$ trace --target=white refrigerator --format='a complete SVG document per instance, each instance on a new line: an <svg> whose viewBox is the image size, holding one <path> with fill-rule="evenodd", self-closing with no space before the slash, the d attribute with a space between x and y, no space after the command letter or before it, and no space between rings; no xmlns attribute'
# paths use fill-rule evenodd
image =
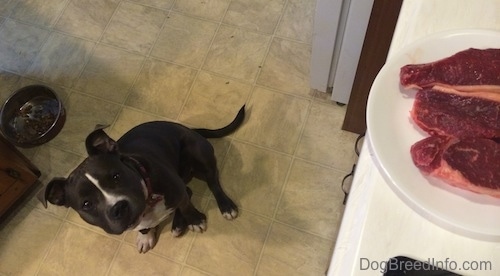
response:
<svg viewBox="0 0 500 276"><path fill-rule="evenodd" d="M310 71L311 75L310 82L311 88L323 92L331 92L331 99L339 103L346 104L348 103L360 55L374 0L317 0L314 20L314 24L311 59L311 67Z"/></svg>

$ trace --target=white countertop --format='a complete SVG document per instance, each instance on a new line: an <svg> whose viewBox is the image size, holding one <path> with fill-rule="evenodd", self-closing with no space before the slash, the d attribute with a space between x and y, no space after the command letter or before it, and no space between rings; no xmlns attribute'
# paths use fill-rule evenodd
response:
<svg viewBox="0 0 500 276"><path fill-rule="evenodd" d="M368 148L369 141L365 141L358 163L346 208L330 265L328 275L382 275L380 266L391 257L403 255L425 262L439 264L450 270L457 265L455 272L464 275L500 275L500 243L476 240L452 233L425 219L409 207L392 191L379 172ZM437 32L462 29L487 29L500 31L500 0L404 0L390 49L388 59L396 52L413 41ZM483 270L463 270L474 265L483 266Z"/></svg>

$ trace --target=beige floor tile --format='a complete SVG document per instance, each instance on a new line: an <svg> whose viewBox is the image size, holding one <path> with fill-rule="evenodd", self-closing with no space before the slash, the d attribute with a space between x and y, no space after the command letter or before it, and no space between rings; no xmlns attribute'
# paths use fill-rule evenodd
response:
<svg viewBox="0 0 500 276"><path fill-rule="evenodd" d="M249 82L253 82L257 75L260 66L261 66L265 56L270 38L270 36L243 30L228 26L221 26L215 38L203 67L203 69L221 74Z"/></svg>
<svg viewBox="0 0 500 276"><path fill-rule="evenodd" d="M312 93L309 84L309 75L311 46L307 44L290 41L278 38L275 38L272 42L269 52L258 79L257 83L264 86L280 90L285 92L307 97L311 97Z"/></svg>
<svg viewBox="0 0 500 276"><path fill-rule="evenodd" d="M18 1L16 0L0 0L0 16L9 16L12 11L18 3Z"/></svg>
<svg viewBox="0 0 500 276"><path fill-rule="evenodd" d="M204 181L194 178L189 182L188 186L192 191L194 195L203 196L209 197L212 196L206 183Z"/></svg>
<svg viewBox="0 0 500 276"><path fill-rule="evenodd" d="M263 88L257 87L250 98L248 107L249 113L247 120L237 132L234 136L240 139L290 154L294 152L299 139L302 128L305 122L310 102L311 101L271 91Z"/></svg>
<svg viewBox="0 0 500 276"><path fill-rule="evenodd" d="M332 105L343 106L343 104L332 101L331 96L332 98L332 91L323 92L316 90L314 90L313 95L313 97L316 102L328 104Z"/></svg>
<svg viewBox="0 0 500 276"><path fill-rule="evenodd" d="M331 166L344 171L350 171L356 159L356 155L354 150L354 146L357 135L353 133L341 130L342 125L345 113L345 108L336 105L332 105L313 103L302 137L297 150L297 156L316 162L322 163L326 165Z"/></svg>
<svg viewBox="0 0 500 276"><path fill-rule="evenodd" d="M4 25L0 30L0 67L10 71L23 73L28 67L33 59L39 51L42 45L49 35L49 31L35 26L17 22L12 20L7 20Z"/></svg>
<svg viewBox="0 0 500 276"><path fill-rule="evenodd" d="M134 2L148 6L150 6L166 10L171 8L175 0L131 0L129 1Z"/></svg>
<svg viewBox="0 0 500 276"><path fill-rule="evenodd" d="M39 180L45 183L49 181L55 177L67 177L71 171L75 168L83 161L84 157L76 154L61 150L55 147L44 145L40 147L32 161L39 169L42 173L42 174Z"/></svg>
<svg viewBox="0 0 500 276"><path fill-rule="evenodd" d="M112 138L116 140L120 138L121 136L134 127L142 123L159 120L163 120L163 117L158 116L150 113L146 113L141 111L129 108L123 108L120 112L115 123L112 128L108 128L104 130L112 137Z"/></svg>
<svg viewBox="0 0 500 276"><path fill-rule="evenodd" d="M223 22L227 24L233 25L244 28L265 33L272 34L276 27L279 20L286 1L282 0L259 0L253 1L236 0L232 1L224 18Z"/></svg>
<svg viewBox="0 0 500 276"><path fill-rule="evenodd" d="M39 275L104 275L111 264L114 255L119 246L119 242L115 240L70 223L64 223L53 244L47 256L40 269Z"/></svg>
<svg viewBox="0 0 500 276"><path fill-rule="evenodd" d="M261 260L256 275L263 276L268 276L295 275L299 276L308 275L325 275L328 264L330 254L333 247L333 242L307 233L302 232L279 223L273 223L271 231L268 240L264 248Z"/></svg>
<svg viewBox="0 0 500 276"><path fill-rule="evenodd" d="M123 244L119 250L108 275L159 275L179 275L181 269L181 265L172 261L166 259L152 254L138 254L136 249L132 245Z"/></svg>
<svg viewBox="0 0 500 276"><path fill-rule="evenodd" d="M26 0L22 1L15 1L19 2L10 15L12 18L26 22L31 23L42 26L51 27L55 24L60 15L67 4L69 0L47 0L43 1L35 0ZM10 4L8 2L8 7Z"/></svg>
<svg viewBox="0 0 500 276"><path fill-rule="evenodd" d="M185 276L208 276L211 274L206 273L196 269L186 266L185 265L180 275Z"/></svg>
<svg viewBox="0 0 500 276"><path fill-rule="evenodd" d="M164 27L152 51L151 55L160 59L176 63L199 68L207 55L208 49L218 27L217 23L190 17L176 13L171 13L167 19Z"/></svg>
<svg viewBox="0 0 500 276"><path fill-rule="evenodd" d="M343 207L342 203L344 195L340 187L340 184L344 174L334 170L309 163L296 159L293 165L276 213L277 220L329 239L335 239L339 226L343 211Z"/></svg>
<svg viewBox="0 0 500 276"><path fill-rule="evenodd" d="M168 12L162 10L144 6L129 2L123 1L119 6L112 18L102 38L102 42L108 44L131 51L143 54L148 54L160 31Z"/></svg>
<svg viewBox="0 0 500 276"><path fill-rule="evenodd" d="M84 142L86 138L94 129L97 124L112 124L120 110L121 106L105 101L101 100L79 93L72 93L69 98L66 105L67 115L65 125L60 133L51 142L60 148L86 156L86 152Z"/></svg>
<svg viewBox="0 0 500 276"><path fill-rule="evenodd" d="M221 173L221 180L227 193L236 203L241 208L255 212L268 217L272 217L276 208L285 180L291 161L291 157L253 146L235 141L230 149Z"/></svg>
<svg viewBox="0 0 500 276"><path fill-rule="evenodd" d="M107 46L102 45L98 45L92 55L82 74L76 83L74 88L85 93L103 98L104 99L119 103L124 102L140 70L144 60L143 56L126 52L122 50Z"/></svg>
<svg viewBox="0 0 500 276"><path fill-rule="evenodd" d="M279 25L277 30L276 35L308 43L312 43L313 25L313 20L315 11L315 7L316 1L306 0L288 0L283 17Z"/></svg>
<svg viewBox="0 0 500 276"><path fill-rule="evenodd" d="M55 27L58 30L80 37L82 37L94 40L98 40L101 36L110 19L119 3L119 0L71 0L62 15L58 20Z"/></svg>
<svg viewBox="0 0 500 276"><path fill-rule="evenodd" d="M4 71L0 69L0 100L2 104L3 104L6 99L16 90L20 88L19 83L22 77L20 75L5 71Z"/></svg>
<svg viewBox="0 0 500 276"><path fill-rule="evenodd" d="M58 33L52 33L47 42L46 42L28 70L28 76L47 82L53 83L67 87L71 87L78 77L85 64L88 60L95 45L95 43L81 39L72 37Z"/></svg>
<svg viewBox="0 0 500 276"><path fill-rule="evenodd" d="M180 1L176 1L172 9L180 12L195 16L213 20L220 20L223 16L231 0L210 0L206 1L190 0L184 0Z"/></svg>
<svg viewBox="0 0 500 276"><path fill-rule="evenodd" d="M205 71L201 71L197 77L187 102L180 116L180 121L188 124L194 126L206 128L220 128L232 121L240 109L245 103L251 90L251 85L230 79L214 75Z"/></svg>
<svg viewBox="0 0 500 276"><path fill-rule="evenodd" d="M35 148L18 148L19 151L26 157L31 160L35 155L37 151L37 150L36 146Z"/></svg>
<svg viewBox="0 0 500 276"><path fill-rule="evenodd" d="M45 208L35 195L34 197L30 198L29 204L37 208L42 212L47 213L56 217L63 219L68 215L69 209L65 207L61 206L51 205L53 204L48 203L47 208ZM39 190L39 191L44 187L42 186L48 184L43 182Z"/></svg>
<svg viewBox="0 0 500 276"><path fill-rule="evenodd" d="M52 242L56 234L62 223L61 220L40 211L28 205L21 209L18 213L11 217L9 221L4 225L0 226L0 275L35 275L38 268L47 253Z"/></svg>
<svg viewBox="0 0 500 276"><path fill-rule="evenodd" d="M156 60L147 60L145 63L137 81L132 90L126 103L129 106L143 110L147 112L174 119L179 115L182 106L188 95L189 90L196 75L196 71L190 68L180 66Z"/></svg>
<svg viewBox="0 0 500 276"><path fill-rule="evenodd" d="M247 212L241 213L239 217L232 221L228 221L222 217L215 201L211 201L208 207L207 215L208 223L208 228L206 232L196 236L187 260L187 264L215 275L252 275L260 254L271 221Z"/></svg>

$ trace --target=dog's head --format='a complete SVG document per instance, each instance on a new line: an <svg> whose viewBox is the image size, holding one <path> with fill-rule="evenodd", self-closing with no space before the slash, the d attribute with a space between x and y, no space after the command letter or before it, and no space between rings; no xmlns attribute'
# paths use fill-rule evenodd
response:
<svg viewBox="0 0 500 276"><path fill-rule="evenodd" d="M89 156L66 178L53 178L38 195L39 200L47 207L47 201L55 205L73 208L86 222L100 227L110 234L120 234L134 226L145 209L147 192L144 185L144 180L136 167L128 161L120 154L117 142L112 139L99 127L86 138L86 148Z"/></svg>

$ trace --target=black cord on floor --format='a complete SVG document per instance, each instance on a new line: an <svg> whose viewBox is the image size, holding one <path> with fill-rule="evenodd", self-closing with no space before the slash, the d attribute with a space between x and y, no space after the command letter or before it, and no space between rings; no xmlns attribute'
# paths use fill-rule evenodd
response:
<svg viewBox="0 0 500 276"><path fill-rule="evenodd" d="M356 164L353 164L353 166L351 172L344 177L342 181L341 187L343 192L344 192L344 196L343 203L341 204L345 205L346 204L349 192L345 186L345 181L350 177L354 175L355 167L356 169Z"/></svg>
<svg viewBox="0 0 500 276"><path fill-rule="evenodd" d="M360 134L357 138L355 142L355 147L354 149L357 156L359 157L360 153L360 147L359 142L360 142L363 137L364 139L365 133L361 133L363 134Z"/></svg>
<svg viewBox="0 0 500 276"><path fill-rule="evenodd" d="M351 172L344 177L341 184L341 188L344 193L343 205L345 205L347 201L349 193L349 192L345 185L347 179L354 176L356 165L356 163L354 163ZM355 142L354 150L357 156L359 157L360 151L360 146L359 144L361 140L365 135L365 133L361 133L357 138Z"/></svg>

